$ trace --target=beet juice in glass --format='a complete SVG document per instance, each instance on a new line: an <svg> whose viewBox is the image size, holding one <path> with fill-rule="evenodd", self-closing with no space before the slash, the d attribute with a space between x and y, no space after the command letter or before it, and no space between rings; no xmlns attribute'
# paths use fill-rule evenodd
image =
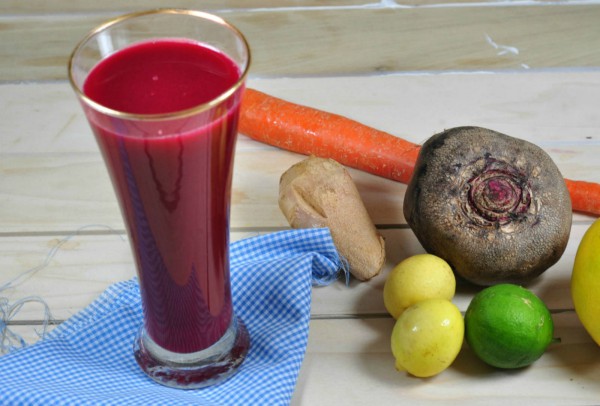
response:
<svg viewBox="0 0 600 406"><path fill-rule="evenodd" d="M139 279L144 321L134 343L134 357L146 374L159 383L177 388L197 388L219 383L233 374L246 356L250 341L244 323L233 313L229 274L229 215L233 161L240 101L250 62L250 53L246 40L238 30L218 17L197 11L162 9L126 15L105 23L88 34L74 50L69 63L69 77L92 129L109 172L129 236Z"/></svg>

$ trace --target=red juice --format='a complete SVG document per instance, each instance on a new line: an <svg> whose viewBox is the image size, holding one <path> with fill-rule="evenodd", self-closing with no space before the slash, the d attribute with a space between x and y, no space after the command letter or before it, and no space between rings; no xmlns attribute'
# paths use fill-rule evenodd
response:
<svg viewBox="0 0 600 406"><path fill-rule="evenodd" d="M241 88L221 105L208 110L176 115L168 119L152 120L105 115L85 106L88 117L112 179L131 241L138 271L146 331L156 344L172 352L189 353L210 347L225 333L232 319L229 273L229 211L234 147L237 133L237 113ZM234 86L242 75L236 64L224 54L202 44L185 40L164 39L136 44L115 53L101 61L90 73L82 89L86 96L101 105L121 112L146 115L179 112L207 103Z"/></svg>

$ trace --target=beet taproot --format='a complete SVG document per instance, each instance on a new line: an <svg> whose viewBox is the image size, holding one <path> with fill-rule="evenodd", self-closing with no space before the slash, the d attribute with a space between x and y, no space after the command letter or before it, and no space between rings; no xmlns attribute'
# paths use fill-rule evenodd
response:
<svg viewBox="0 0 600 406"><path fill-rule="evenodd" d="M423 145L417 160L414 173L405 193L403 212L407 222L426 251L442 258L451 264L457 274L476 285L492 285L500 283L526 283L538 276L558 261L565 249L569 238L572 216L569 193L560 171L547 153L532 143L487 129L478 127L457 127L434 135Z"/></svg>

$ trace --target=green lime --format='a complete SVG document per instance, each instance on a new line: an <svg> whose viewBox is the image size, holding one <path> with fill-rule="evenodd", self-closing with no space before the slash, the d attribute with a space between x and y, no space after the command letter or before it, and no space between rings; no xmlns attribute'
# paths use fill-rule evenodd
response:
<svg viewBox="0 0 600 406"><path fill-rule="evenodd" d="M469 305L465 315L465 337L467 342L476 355L486 363L499 368L519 368L527 366L539 359L553 340L554 327L551 315L543 301L530 291L522 287L511 284L499 284L480 291L473 299Z"/></svg>

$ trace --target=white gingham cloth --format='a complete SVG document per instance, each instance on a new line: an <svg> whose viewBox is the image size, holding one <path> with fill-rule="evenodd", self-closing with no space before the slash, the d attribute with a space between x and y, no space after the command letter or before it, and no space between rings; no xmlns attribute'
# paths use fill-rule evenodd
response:
<svg viewBox="0 0 600 406"><path fill-rule="evenodd" d="M280 405L289 404L306 348L310 315L311 284L324 285L335 280L342 265L327 229L283 231L242 240L231 245L231 280L235 313L244 320L251 337L251 348L238 373L220 385L196 390L173 389L155 383L145 376L134 359L132 348L134 337L143 319L138 286L136 279L114 284L89 306L59 326L40 342L0 357L0 405Z"/></svg>

